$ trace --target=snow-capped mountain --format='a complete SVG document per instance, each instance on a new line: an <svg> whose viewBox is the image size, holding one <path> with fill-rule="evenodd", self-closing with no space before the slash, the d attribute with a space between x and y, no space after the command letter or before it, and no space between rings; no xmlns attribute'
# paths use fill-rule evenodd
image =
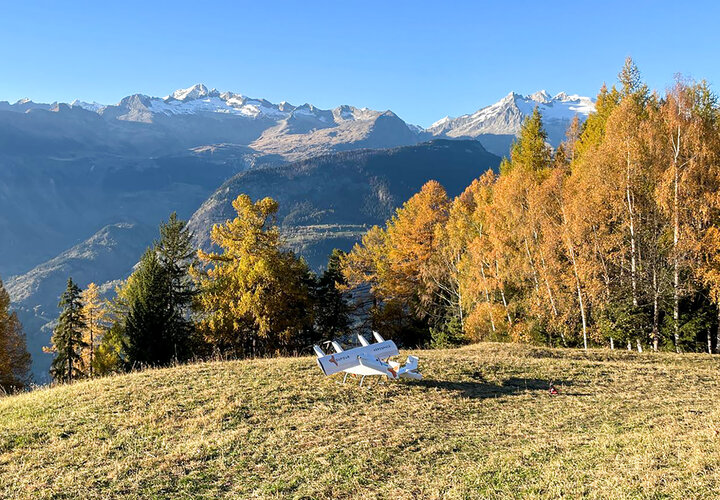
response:
<svg viewBox="0 0 720 500"><path fill-rule="evenodd" d="M36 109L49 110L58 103L47 104L43 103L36 103L31 100L27 98L19 100L12 104L6 101L0 101L0 111L5 111L26 112L30 110Z"/></svg>
<svg viewBox="0 0 720 500"><path fill-rule="evenodd" d="M306 120L314 120L316 126L325 127L348 121L363 121L374 120L384 112L344 105L331 110L324 110L307 103L299 106L294 106L285 101L275 104L264 99L252 98L233 92L221 92L216 89L209 89L203 84L197 84L188 88L176 90L171 94L162 98L138 94L126 97L116 105L104 105L96 102L90 103L74 100L69 106L77 107L103 115L107 113L115 115L117 111L123 112L118 116L122 120L149 122L158 116L197 115L212 113L255 119L266 119L277 121L292 119ZM19 107L24 104L23 112L27 107L25 99L9 107ZM38 105L33 102L33 108L44 106L47 110L54 105Z"/></svg>
<svg viewBox="0 0 720 500"><path fill-rule="evenodd" d="M489 151L501 156L506 154L524 119L537 107L541 110L551 146L560 143L571 120L576 114L582 121L595 107L592 99L562 92L553 97L544 90L525 96L512 92L496 103L469 114L455 118L445 117L425 129L405 122L390 111L380 111L344 105L328 110L318 108L308 103L296 106L284 101L276 104L261 98L251 98L238 93L210 89L201 83L187 88L179 89L164 97L136 94L123 98L118 104L110 105L76 100L69 104L43 104L24 99L13 104L4 101L0 102L0 111L33 112L51 111L74 116L74 122L83 121L78 112L86 111L108 123L115 123L110 141L97 137L111 149L115 138L125 147L129 142L142 149L152 146L162 153L215 144L234 144L251 148L260 153L279 155L285 159L294 160L339 150L362 148L379 148L413 144L433 137L478 139ZM46 126L48 121L58 122L61 134L73 129L59 119L48 120L35 117ZM134 123L151 124L152 134L145 126L142 137L136 134ZM102 133L98 124L93 124L88 132L92 137ZM142 138L150 136L154 139L146 144ZM73 137L84 135L74 130ZM32 134L42 127L33 127ZM125 131L129 132L130 138L124 136Z"/></svg>
<svg viewBox="0 0 720 500"><path fill-rule="evenodd" d="M523 121L537 107L541 113L549 141L553 146L557 146L563 139L568 126L575 115L582 121L595 109L593 99L576 95L569 95L563 92L552 97L545 89L531 95L525 96L512 92L496 103L480 109L473 113L460 116L456 118L446 117L432 124L427 130L431 135L455 138L475 138L481 141L487 149L497 154L505 154L508 145L519 131Z"/></svg>

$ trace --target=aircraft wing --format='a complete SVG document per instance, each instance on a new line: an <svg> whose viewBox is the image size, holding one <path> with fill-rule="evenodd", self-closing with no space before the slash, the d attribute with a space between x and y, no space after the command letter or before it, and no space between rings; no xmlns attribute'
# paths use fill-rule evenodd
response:
<svg viewBox="0 0 720 500"><path fill-rule="evenodd" d="M359 365L357 354L353 354L351 349L348 351L344 351L340 353L336 353L317 358L318 363L325 375L330 375L355 367Z"/></svg>
<svg viewBox="0 0 720 500"><path fill-rule="evenodd" d="M325 375L330 375L356 367L361 364L358 358L363 358L369 363L381 363L384 367L386 364L378 360L383 359L398 355L398 350L393 341L389 340L383 342L355 348L322 356L317 358L317 362ZM382 375L388 375L386 368L381 368Z"/></svg>

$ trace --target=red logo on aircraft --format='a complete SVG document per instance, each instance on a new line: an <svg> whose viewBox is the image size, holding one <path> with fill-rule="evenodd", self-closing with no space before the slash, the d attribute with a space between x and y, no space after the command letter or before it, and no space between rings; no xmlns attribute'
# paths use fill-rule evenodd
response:
<svg viewBox="0 0 720 500"><path fill-rule="evenodd" d="M333 363L337 366L335 367L339 366L337 361L334 357L334 355L333 354L329 360L329 362Z"/></svg>
<svg viewBox="0 0 720 500"><path fill-rule="evenodd" d="M393 378L397 378L398 375L397 374L396 370L391 367L388 367L387 370L392 374Z"/></svg>

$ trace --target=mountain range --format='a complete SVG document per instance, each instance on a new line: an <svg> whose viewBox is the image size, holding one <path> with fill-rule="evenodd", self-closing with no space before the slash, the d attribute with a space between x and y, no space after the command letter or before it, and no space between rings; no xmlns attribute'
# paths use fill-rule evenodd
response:
<svg viewBox="0 0 720 500"><path fill-rule="evenodd" d="M523 119L537 106L542 112L550 143L555 146L560 142L571 119L576 115L582 119L594 109L593 99L561 92L553 97L544 90L525 96L512 92L498 102L457 118L445 117L425 129L405 122L390 110L378 111L346 105L325 111L307 103L297 106L284 101L277 104L231 92L222 92L197 84L161 98L138 94L123 98L117 105L107 105L76 100L69 104L61 103L43 104L24 99L13 104L0 100L0 144L5 152L27 153L32 145L43 145L31 151L77 152L91 150L143 154L166 154L210 144L229 144L247 146L254 154L277 154L289 161L337 150L391 147L422 142L433 137L477 139L487 149L497 155L506 155L508 143L497 138L512 138L517 134ZM22 118L4 112L25 114Z"/></svg>
<svg viewBox="0 0 720 500"><path fill-rule="evenodd" d="M523 120L536 105L542 111L550 145L557 146L574 115L584 119L594 108L592 99L562 93L552 97L543 91L527 96L511 93L500 101L468 115L440 120L426 129L405 122L392 112L345 106L326 111L309 104L295 106L285 102L276 104L230 92L220 92L200 84L158 98L135 93L112 105L82 102L42 104L25 99L12 104L0 100L0 235L0 270L27 330L37 374L47 367L38 347L47 344L59 294L68 275L73 275L83 288L89 281L110 282L126 277L146 246L152 242L157 225L173 211L189 221L199 244L206 246L210 224L229 218L229 201L243 191L254 197L273 196L281 202L281 225L289 246L304 255L314 269L321 267L333 246L347 250L371 224L380 224L429 178L445 179L450 194L456 193L487 168L494 168L508 149Z"/></svg>

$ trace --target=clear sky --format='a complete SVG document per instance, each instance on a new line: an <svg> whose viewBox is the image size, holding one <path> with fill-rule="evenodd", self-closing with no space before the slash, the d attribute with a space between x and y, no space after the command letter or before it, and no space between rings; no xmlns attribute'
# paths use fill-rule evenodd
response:
<svg viewBox="0 0 720 500"><path fill-rule="evenodd" d="M665 89L677 72L711 81L720 90L720 2L634 1L561 2L346 0L318 1L146 1L124 0L62 1L0 0L0 100L14 101L26 97L43 102L81 100L114 103L133 92L161 96L196 83L279 102L285 100L296 105L308 102L325 109L345 104L392 110L408 122L426 126L445 115L458 116L492 103L512 90L526 94L542 89L594 96L604 80L613 83L626 55L633 56L650 87Z"/></svg>

